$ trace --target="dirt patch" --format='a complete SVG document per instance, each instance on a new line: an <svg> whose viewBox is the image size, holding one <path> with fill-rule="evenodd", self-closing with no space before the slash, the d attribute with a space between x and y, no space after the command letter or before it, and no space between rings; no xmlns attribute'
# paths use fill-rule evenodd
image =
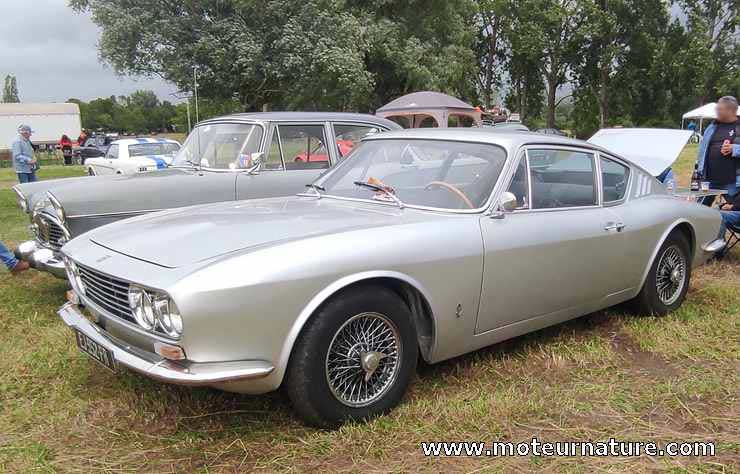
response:
<svg viewBox="0 0 740 474"><path fill-rule="evenodd" d="M614 351L623 359L631 363L631 369L641 374L664 378L668 378L680 375L679 371L658 354L641 349L637 343L626 333L619 331L614 331L609 334L609 338L610 344Z"/></svg>

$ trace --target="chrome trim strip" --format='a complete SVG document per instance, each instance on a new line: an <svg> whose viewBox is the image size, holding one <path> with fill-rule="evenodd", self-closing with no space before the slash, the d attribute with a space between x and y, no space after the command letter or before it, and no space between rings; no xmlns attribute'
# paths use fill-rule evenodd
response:
<svg viewBox="0 0 740 474"><path fill-rule="evenodd" d="M66 219L79 218L86 218L105 217L109 216L130 215L139 215L149 213L162 211L168 209L146 209L148 210L130 211L123 211L107 213L95 214L68 215Z"/></svg>
<svg viewBox="0 0 740 474"><path fill-rule="evenodd" d="M76 329L99 345L112 352L116 362L130 369L152 378L171 383L186 385L206 385L230 381L265 377L274 371L273 365L266 361L258 360L232 361L220 363L193 363L186 365L173 362L154 354L124 344L116 340L105 332L87 320L77 307L71 303L67 303L58 310L58 314L66 325L71 328Z"/></svg>

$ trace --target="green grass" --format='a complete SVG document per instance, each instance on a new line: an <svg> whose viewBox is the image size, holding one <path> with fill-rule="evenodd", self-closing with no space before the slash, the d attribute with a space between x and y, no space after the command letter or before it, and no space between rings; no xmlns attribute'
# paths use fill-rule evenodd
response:
<svg viewBox="0 0 740 474"><path fill-rule="evenodd" d="M738 327L740 308L740 259L737 252L722 262L696 269L688 299L680 310L664 318L631 316L616 309L597 313L433 366L422 366L405 402L391 414L365 424L350 424L336 431L319 431L302 426L281 394L254 397L164 385L130 373L114 377L77 352L71 334L54 313L64 297L65 283L32 271L15 278L0 272L0 472L362 472L623 472L728 473L740 470L740 333ZM677 440L717 441L719 452L714 458L479 458L425 459L418 443L436 440L525 440L534 436L547 441L616 439L665 442ZM11 189L0 189L0 240L16 242L25 237L25 222L16 208ZM684 184L693 165L694 147L689 147L676 167ZM80 173L81 169L42 168L41 179ZM0 180L13 180L11 175L0 173Z"/></svg>

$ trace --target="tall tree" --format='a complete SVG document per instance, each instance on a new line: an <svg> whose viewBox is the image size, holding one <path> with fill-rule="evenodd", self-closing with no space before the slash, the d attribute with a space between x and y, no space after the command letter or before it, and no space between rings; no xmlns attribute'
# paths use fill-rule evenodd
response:
<svg viewBox="0 0 740 474"><path fill-rule="evenodd" d="M491 108L496 94L495 88L500 85L501 73L496 67L502 65L502 58L504 54L505 30L507 4L506 0L477 0L477 13L476 17L477 35L475 44L476 58L480 69L477 78L477 87L480 92L485 109Z"/></svg>
<svg viewBox="0 0 740 474"><path fill-rule="evenodd" d="M254 0L191 0L185 3L166 0L70 0L71 6L79 11L91 11L93 20L103 29L100 44L101 57L119 73L161 76L187 90L192 90L193 65L199 67L199 94L206 98L220 100L237 99L245 110L258 110L263 107L347 110L366 110L381 105L388 99L409 91L427 88L452 92L465 96L476 94L471 81L476 71L470 24L474 11L473 0L307 0L300 2L289 0L258 1Z"/></svg>
<svg viewBox="0 0 740 474"><path fill-rule="evenodd" d="M2 101L6 103L18 103L20 102L18 89L16 77L10 74L5 76L3 91Z"/></svg>

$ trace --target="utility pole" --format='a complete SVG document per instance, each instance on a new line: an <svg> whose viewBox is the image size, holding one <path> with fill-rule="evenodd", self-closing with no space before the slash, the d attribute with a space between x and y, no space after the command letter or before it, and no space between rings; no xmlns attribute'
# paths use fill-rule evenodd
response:
<svg viewBox="0 0 740 474"><path fill-rule="evenodd" d="M198 94L197 71L198 67L199 66L195 65L193 67L194 93L195 107L195 120L197 124L199 121Z"/></svg>

